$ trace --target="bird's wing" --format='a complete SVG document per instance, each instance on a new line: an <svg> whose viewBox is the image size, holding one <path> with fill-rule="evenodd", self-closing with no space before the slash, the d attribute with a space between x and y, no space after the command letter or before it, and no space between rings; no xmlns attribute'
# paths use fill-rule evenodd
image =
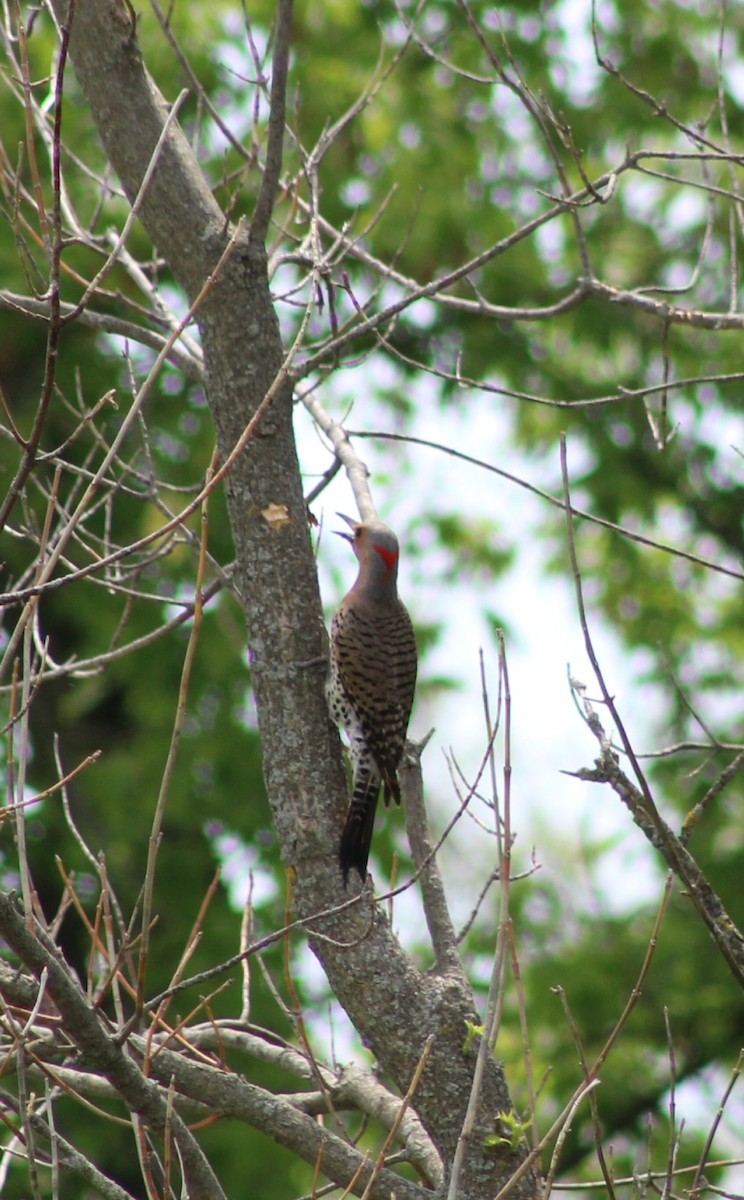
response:
<svg viewBox="0 0 744 1200"><path fill-rule="evenodd" d="M384 779L393 779L403 750L415 685L415 645L412 628L400 630L401 623L398 614L390 621L370 620L355 610L345 610L334 622L333 634L338 672L342 686L360 721L367 743ZM410 664L411 645L413 649L413 668ZM406 659L409 667L404 669Z"/></svg>

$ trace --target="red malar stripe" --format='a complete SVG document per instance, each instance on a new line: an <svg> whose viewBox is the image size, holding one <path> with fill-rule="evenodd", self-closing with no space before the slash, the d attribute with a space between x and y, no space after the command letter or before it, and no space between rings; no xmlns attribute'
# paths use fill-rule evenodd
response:
<svg viewBox="0 0 744 1200"><path fill-rule="evenodd" d="M392 571L398 560L398 553L386 549L378 545L374 545L374 548L383 560L388 568L388 572Z"/></svg>

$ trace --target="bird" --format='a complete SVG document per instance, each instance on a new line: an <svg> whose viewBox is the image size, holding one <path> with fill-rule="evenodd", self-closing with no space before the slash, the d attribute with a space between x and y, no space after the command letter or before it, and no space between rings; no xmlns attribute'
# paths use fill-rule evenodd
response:
<svg viewBox="0 0 744 1200"><path fill-rule="evenodd" d="M360 522L338 513L352 531L338 533L352 545L359 565L357 578L332 618L326 695L332 721L343 728L348 738L352 772L352 795L339 847L339 860L345 887L353 867L365 882L379 792L382 786L386 806L393 798L399 805L401 797L397 771L403 752L414 695L417 671L417 648L411 619L397 592L399 544L390 527L376 520Z"/></svg>

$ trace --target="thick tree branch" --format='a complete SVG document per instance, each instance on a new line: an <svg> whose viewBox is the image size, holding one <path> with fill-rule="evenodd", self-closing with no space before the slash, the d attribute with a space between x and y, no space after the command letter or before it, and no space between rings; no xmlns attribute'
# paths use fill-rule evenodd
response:
<svg viewBox="0 0 744 1200"><path fill-rule="evenodd" d="M397 1127L397 1137L408 1160L432 1187L442 1182L442 1164L415 1114L410 1109L401 1116L401 1101L368 1071L349 1065L337 1073L317 1064L314 1073L305 1057L291 1046L267 1041L247 1031L219 1023L182 1031L181 1040L189 1046L208 1047L223 1054L226 1049L238 1050L310 1080L322 1074L325 1091L278 1095L249 1083L220 1064L197 1063L155 1038L151 1046L144 1036L130 1036L128 1043L149 1060L148 1076L161 1084L164 1098L168 1088L175 1093L176 1111L195 1113L202 1119L218 1112L251 1125L314 1166L321 1156L324 1175L345 1187L361 1170L360 1181L364 1186L372 1175L372 1165L364 1165L364 1155L311 1118L344 1109L355 1109L376 1119L387 1131ZM55 1020L50 1025L40 1020L27 1029L27 1074L50 1080L86 1097L113 1098L118 1092L106 1075L59 1065L61 1047ZM23 1023L38 994L38 984L0 962L0 995L17 1010L17 1019ZM406 1186L394 1173L384 1170L370 1195L383 1197ZM13 1067L10 1053L6 1059L6 1071Z"/></svg>
<svg viewBox="0 0 744 1200"><path fill-rule="evenodd" d="M155 1085L148 1080L104 1028L100 1014L93 1009L56 947L38 924L31 924L18 909L12 894L0 891L0 934L37 979L47 971L47 992L59 1012L66 1034L77 1047L83 1068L101 1073L109 1080L131 1111L140 1115L150 1128L163 1136L170 1129L177 1143L187 1185L194 1200L224 1200L224 1194L198 1144L178 1115L167 1111L166 1102Z"/></svg>
<svg viewBox="0 0 744 1200"><path fill-rule="evenodd" d="M669 868L684 886L685 892L709 931L741 989L744 990L744 937L725 908L721 900L684 844L656 812L650 813L645 797L621 769L617 754L613 751L597 717L595 713L589 725L603 748L594 770L584 768L569 773L582 781L608 783L630 811L635 823L662 857ZM585 708L588 703L584 697L583 702Z"/></svg>
<svg viewBox="0 0 744 1200"><path fill-rule="evenodd" d="M307 1080L315 1080L320 1073L325 1090L318 1112L329 1112L329 1095L335 1108L354 1107L374 1118L386 1129L390 1129L400 1120L399 1134L410 1161L437 1187L442 1179L442 1163L414 1112L409 1109L400 1121L401 1099L392 1093L369 1071L351 1064L343 1066L337 1074L317 1063L312 1067L306 1056L287 1044L273 1042L225 1022L217 1022L197 1028L191 1027L188 1032L189 1044L217 1050L227 1047L271 1063Z"/></svg>
<svg viewBox="0 0 744 1200"><path fill-rule="evenodd" d="M194 1063L171 1051L160 1050L152 1058L149 1065L149 1074L167 1088L172 1078L180 1094L209 1105L213 1111L237 1118L261 1130L310 1164L321 1163L322 1174L345 1188L356 1178L355 1186L365 1187L372 1175L373 1163L364 1166L364 1154L286 1100L233 1075ZM387 1200L393 1192L406 1200L420 1198L420 1189L389 1170L383 1170L372 1187L369 1200Z"/></svg>

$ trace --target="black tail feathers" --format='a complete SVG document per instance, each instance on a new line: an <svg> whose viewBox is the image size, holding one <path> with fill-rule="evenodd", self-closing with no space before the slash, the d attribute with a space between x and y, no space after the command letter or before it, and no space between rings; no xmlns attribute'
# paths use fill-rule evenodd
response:
<svg viewBox="0 0 744 1200"><path fill-rule="evenodd" d="M341 839L339 853L339 860L346 887L351 869L356 869L362 881L365 882L380 786L379 779L367 777L357 781Z"/></svg>

